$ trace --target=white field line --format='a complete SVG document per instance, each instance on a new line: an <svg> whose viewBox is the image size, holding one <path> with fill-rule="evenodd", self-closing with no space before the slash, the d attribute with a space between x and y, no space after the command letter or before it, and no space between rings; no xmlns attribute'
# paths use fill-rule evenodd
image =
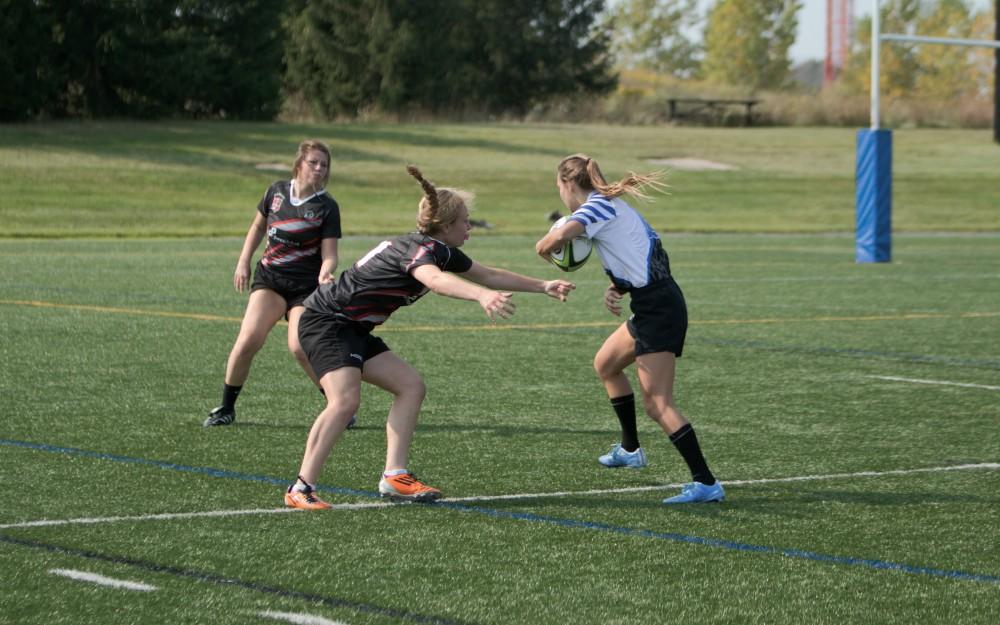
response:
<svg viewBox="0 0 1000 625"><path fill-rule="evenodd" d="M258 615L268 618L285 621L297 625L346 625L340 621L334 621L313 615L296 613L271 611L260 611Z"/></svg>
<svg viewBox="0 0 1000 625"><path fill-rule="evenodd" d="M170 520L209 517L224 517L250 515L275 514L302 511L296 508L286 508L260 509L226 510L179 513L167 513L144 515L105 517L90 517L82 518L42 520L0 525L0 530L7 529L71 525L101 524L106 523L147 521L156 520ZM336 504L332 506L332 510L347 510L386 507L397 504L387 502L374 502L368 503Z"/></svg>
<svg viewBox="0 0 1000 625"><path fill-rule="evenodd" d="M749 480L727 480L723 482L725 486L749 486L762 484L785 483L889 476L982 469L989 470L1000 469L1000 463L980 463L937 467L882 471L871 471L836 474L798 476L780 478L769 478ZM442 499L448 502L469 502L576 496L627 493L673 489L683 487L683 483L612 489L537 493L529 493Z"/></svg>
<svg viewBox="0 0 1000 625"><path fill-rule="evenodd" d="M157 590L157 587L142 583L116 579L107 577L97 574L81 571L69 569L49 569L49 573L69 578L80 581L94 583L99 585L136 591L149 592Z"/></svg>
<svg viewBox="0 0 1000 625"><path fill-rule="evenodd" d="M195 518L287 513L301 510L287 508L231 510L143 515L30 521L0 525L0 530L33 527L58 526L77 524L95 524ZM745 480L728 480L723 483L727 486L751 486L755 485L890 476L971 470L1000 470L1000 463L979 463L925 468L813 475ZM579 491L565 491L445 498L440 501L454 503L596 495L663 490L679 488L683 483L650 486ZM333 504L331 510L355 510L407 505L393 502L364 502L364 503Z"/></svg>
<svg viewBox="0 0 1000 625"><path fill-rule="evenodd" d="M963 383L947 381L918 379L890 376L885 376L871 375L865 377L889 381L894 381L921 384L936 385L953 386L969 388L973 388L991 390L1000 390L1000 386L995 386L967 383Z"/></svg>

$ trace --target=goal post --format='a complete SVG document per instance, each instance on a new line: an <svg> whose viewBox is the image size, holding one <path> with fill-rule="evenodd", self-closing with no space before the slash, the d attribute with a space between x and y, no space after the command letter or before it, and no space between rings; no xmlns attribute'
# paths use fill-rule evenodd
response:
<svg viewBox="0 0 1000 625"><path fill-rule="evenodd" d="M952 45L990 47L996 49L997 66L996 71L994 132L996 140L1000 143L1000 0L997 0L997 41L930 37L914 35L881 33L879 0L872 0L871 81L870 129L859 130L857 134L856 157L856 263L891 262L892 162L892 135L890 130L880 128L879 82L880 78L880 45L882 41L897 41L920 44Z"/></svg>

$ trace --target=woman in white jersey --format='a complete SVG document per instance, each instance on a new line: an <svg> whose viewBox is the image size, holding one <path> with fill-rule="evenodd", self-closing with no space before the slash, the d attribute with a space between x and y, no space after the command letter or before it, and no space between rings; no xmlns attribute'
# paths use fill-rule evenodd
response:
<svg viewBox="0 0 1000 625"><path fill-rule="evenodd" d="M340 207L325 189L329 177L331 156L329 147L317 140L305 140L299 145L290 180L279 180L269 187L258 204L255 217L247 233L233 277L234 288L241 293L249 288L250 294L238 336L227 360L221 405L211 411L204 423L205 427L230 425L236 420L235 403L248 377L253 358L263 345L271 329L284 317L288 322L288 348L317 387L321 388L298 339L298 323L304 309L303 302L319 285L332 280L338 263L338 242L341 235ZM268 244L251 278L251 259L265 236Z"/></svg>
<svg viewBox="0 0 1000 625"><path fill-rule="evenodd" d="M657 234L637 211L620 197L625 194L645 199L642 188L659 186L657 174L643 175L632 174L612 184L607 183L596 161L583 154L575 154L562 160L558 167L556 182L560 198L571 214L563 226L551 231L536 244L537 253L548 260L552 252L580 235L592 240L611 283L605 293L604 304L613 315L621 316L623 295L629 294L632 315L607 338L595 356L594 367L604 386L621 425L622 439L597 461L609 468L642 468L648 464L637 434L634 394L624 369L635 362L645 411L663 429L688 465L693 479L679 495L663 500L666 504L722 501L725 491L707 466L693 428L676 406L673 395L676 361L682 354L688 322L684 296L671 274L669 260Z"/></svg>

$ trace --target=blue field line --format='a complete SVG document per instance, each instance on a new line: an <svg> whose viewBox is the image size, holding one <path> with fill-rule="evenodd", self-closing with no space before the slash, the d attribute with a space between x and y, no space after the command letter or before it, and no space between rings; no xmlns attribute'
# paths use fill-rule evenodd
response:
<svg viewBox="0 0 1000 625"><path fill-rule="evenodd" d="M879 560L825 554L795 549L788 549L680 534L610 525L601 523L543 516L531 513L515 512L451 503L443 501L433 504L437 507L447 507L464 512L473 512L493 517L547 524L574 529L582 529L713 547L737 551L786 556L791 558L849 566L859 566L872 569L897 571L912 574L933 576L965 581L985 582L1000 585L1000 576L926 567L921 567Z"/></svg>
<svg viewBox="0 0 1000 625"><path fill-rule="evenodd" d="M915 566L887 561L825 554L795 549L788 549L680 534L648 530L554 517L439 501L427 507L442 508L462 512L480 514L491 517L546 524L575 529L581 529L712 547L736 551L773 555L818 562L947 578L962 581L986 582L1000 585L1000 575L977 574L961 571ZM48 452L67 454L125 463L146 465L166 469L238 480L260 482L285 486L288 481L270 477L203 467L196 467L74 448L0 438L0 445L4 445ZM318 485L315 490L340 494L373 498L380 494L370 491Z"/></svg>
<svg viewBox="0 0 1000 625"><path fill-rule="evenodd" d="M208 467L198 467L179 464L68 447L56 446L45 444L5 439L0 439L0 445L79 456L130 464L138 464L187 473L193 473L215 477L257 482L278 485L285 487L289 485L289 480L212 468ZM317 485L316 489L343 495L366 497L379 497L379 494L368 491L340 487L322 486Z"/></svg>
<svg viewBox="0 0 1000 625"><path fill-rule="evenodd" d="M263 593L275 595L283 598L300 600L310 603L317 603L329 608L347 609L358 613L369 614L409 622L433 625L468 625L462 621L352 601L345 599L281 588L257 582L246 581L214 573L165 565L124 556L110 555L88 550L69 547L38 541L22 539L0 534L0 543L3 543L42 550L52 553L77 557L119 565L125 565L158 574L163 574Z"/></svg>

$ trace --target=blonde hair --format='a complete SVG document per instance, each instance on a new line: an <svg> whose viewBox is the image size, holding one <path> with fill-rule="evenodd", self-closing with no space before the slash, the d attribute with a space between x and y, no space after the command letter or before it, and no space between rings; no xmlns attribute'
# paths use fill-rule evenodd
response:
<svg viewBox="0 0 1000 625"><path fill-rule="evenodd" d="M645 187L664 193L668 186L659 181L667 174L662 170L643 175L633 172L621 179L613 183L608 183L595 160L584 154L574 154L563 159L560 163L557 170L561 181L574 183L585 191L596 191L609 198L613 198L628 194L636 198L647 200L651 198L644 191Z"/></svg>
<svg viewBox="0 0 1000 625"><path fill-rule="evenodd" d="M417 180L423 191L423 196L418 204L417 225L418 230L424 234L433 235L457 220L462 206L470 210L474 194L460 189L450 188L437 188L431 183L425 179L417 166L407 165L407 172Z"/></svg>
<svg viewBox="0 0 1000 625"><path fill-rule="evenodd" d="M300 167L308 155L312 151L319 151L325 154L327 158L327 171L322 183L324 188L328 182L332 160L330 148L324 142L314 139L308 139L303 141L299 144L292 170L292 177L297 178Z"/></svg>

